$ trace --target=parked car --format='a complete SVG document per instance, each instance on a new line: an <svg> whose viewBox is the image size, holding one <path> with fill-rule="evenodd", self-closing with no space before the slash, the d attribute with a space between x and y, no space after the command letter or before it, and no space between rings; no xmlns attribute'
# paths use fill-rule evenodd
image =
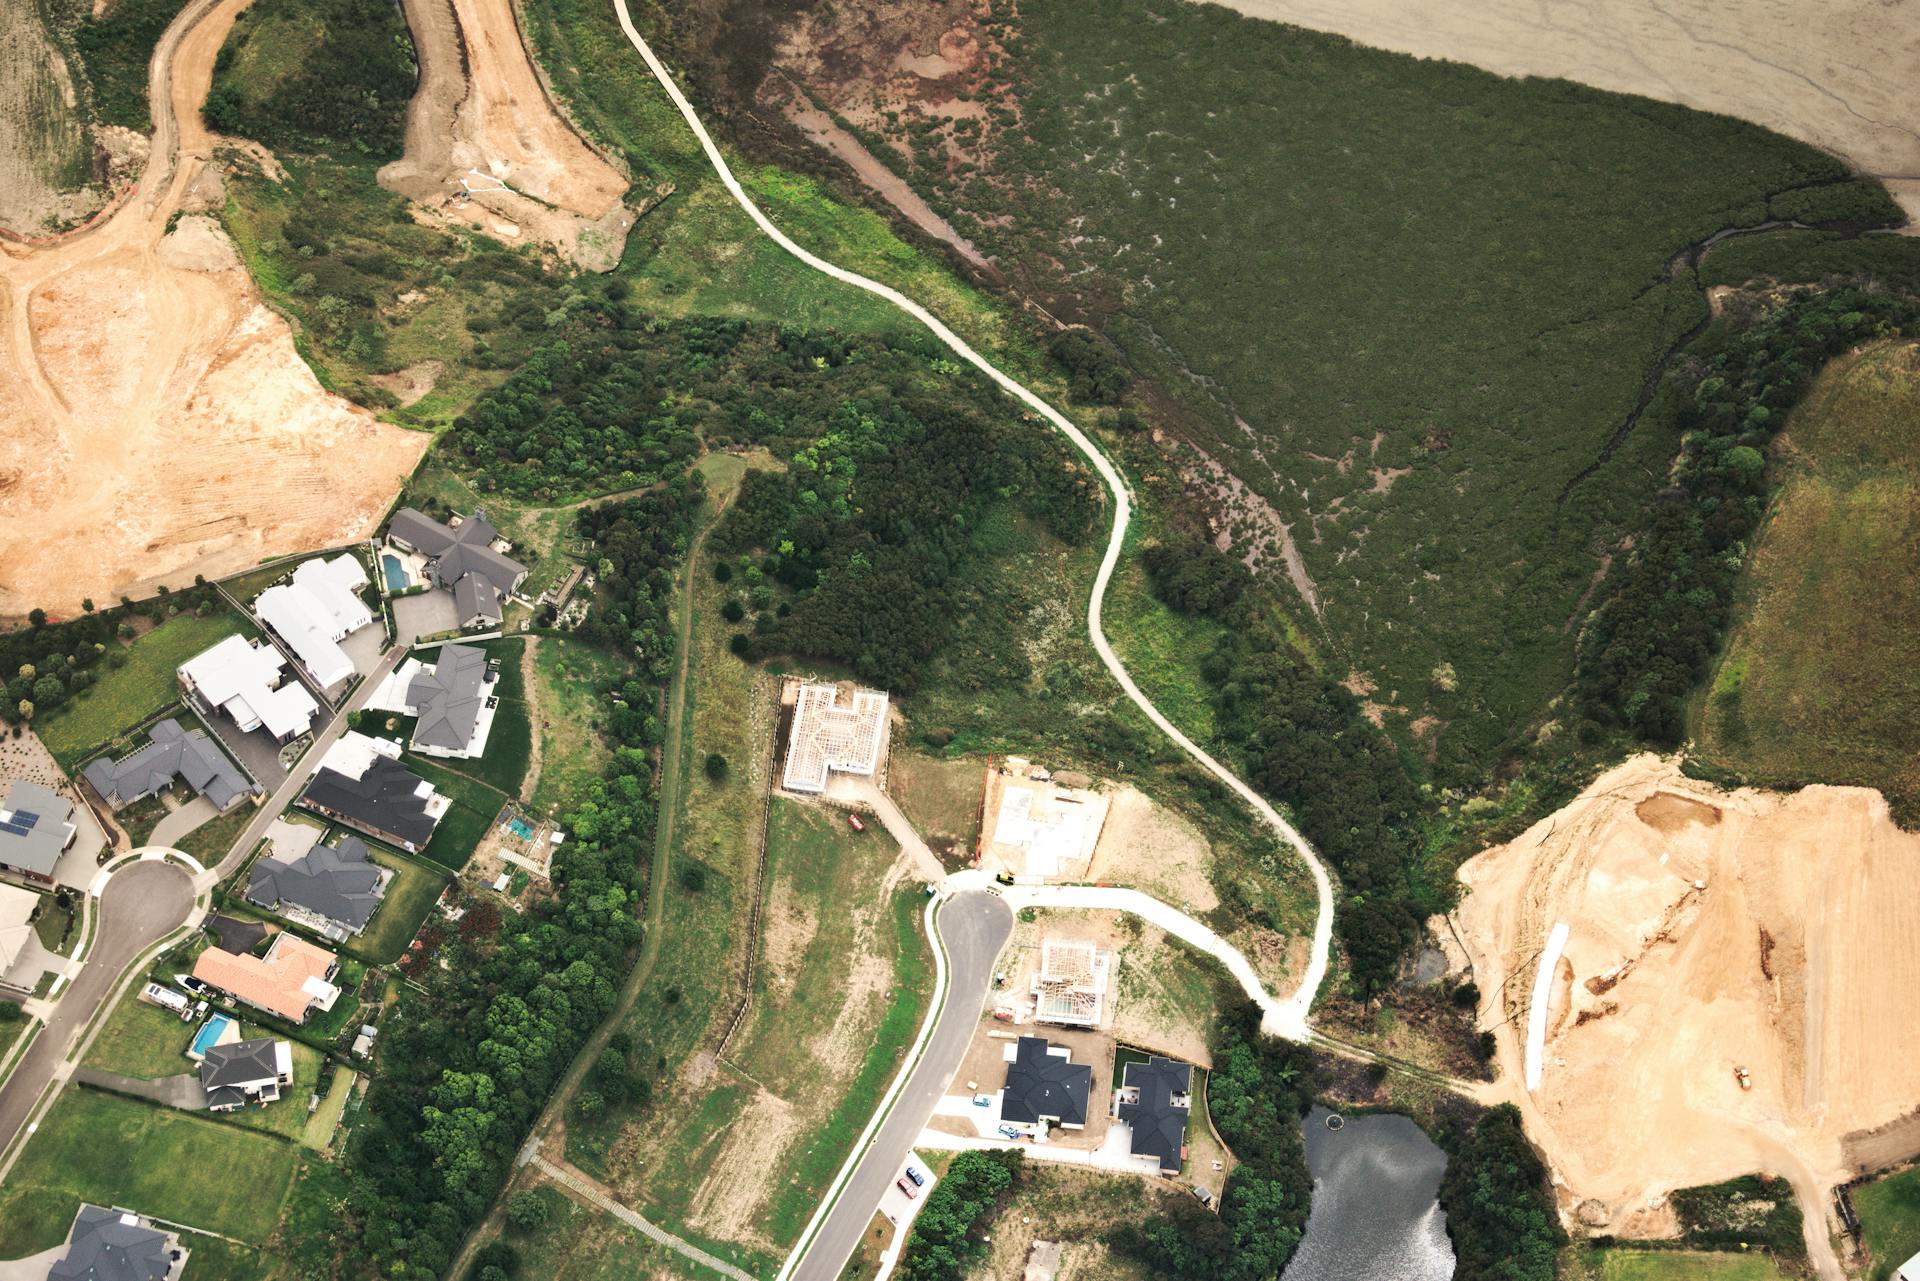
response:
<svg viewBox="0 0 1920 1281"><path fill-rule="evenodd" d="M865 825L857 814L848 814L848 820L851 828L857 832L864 832Z"/></svg>
<svg viewBox="0 0 1920 1281"><path fill-rule="evenodd" d="M925 1183L925 1176L910 1164L906 1168L905 1173L906 1177L917 1187L923 1187Z"/></svg>
<svg viewBox="0 0 1920 1281"><path fill-rule="evenodd" d="M973 1106L984 1108L992 1106L992 1099L990 1095L978 1094L973 1097Z"/></svg>
<svg viewBox="0 0 1920 1281"><path fill-rule="evenodd" d="M995 875L995 881L1000 884L1010 886L1015 884L1015 880L1011 873L1003 871Z"/></svg>
<svg viewBox="0 0 1920 1281"><path fill-rule="evenodd" d="M1024 1132L1016 1127L1009 1124L1001 1124L998 1128L1000 1134L1010 1139L1019 1139L1025 1137Z"/></svg>
<svg viewBox="0 0 1920 1281"><path fill-rule="evenodd" d="M909 1199L913 1199L917 1197L917 1192L914 1186L910 1185L905 1178L896 1179L896 1185Z"/></svg>
<svg viewBox="0 0 1920 1281"><path fill-rule="evenodd" d="M1205 1206L1212 1208L1214 1201L1213 1195L1206 1187L1196 1186L1191 1189L1194 1196Z"/></svg>

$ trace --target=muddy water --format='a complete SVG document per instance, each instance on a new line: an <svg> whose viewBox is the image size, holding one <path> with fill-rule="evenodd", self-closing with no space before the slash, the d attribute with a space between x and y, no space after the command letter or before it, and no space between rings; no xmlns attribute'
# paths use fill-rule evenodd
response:
<svg viewBox="0 0 1920 1281"><path fill-rule="evenodd" d="M1409 1118L1397 1115L1347 1116L1338 1131L1327 1129L1328 1110L1315 1106L1303 1122L1308 1164L1314 1181L1311 1213L1301 1245L1283 1275L1283 1281L1450 1281L1455 1263L1437 1197L1446 1157Z"/></svg>

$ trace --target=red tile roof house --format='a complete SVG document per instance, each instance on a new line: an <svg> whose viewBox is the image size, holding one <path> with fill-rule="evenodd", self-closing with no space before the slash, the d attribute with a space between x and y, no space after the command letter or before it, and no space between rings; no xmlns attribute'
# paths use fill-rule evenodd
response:
<svg viewBox="0 0 1920 1281"><path fill-rule="evenodd" d="M338 971L339 957L283 931L274 940L264 958L230 953L216 947L205 950L196 961L192 976L238 1000L296 1024L303 1023L313 1010L330 1011L341 990L330 981Z"/></svg>

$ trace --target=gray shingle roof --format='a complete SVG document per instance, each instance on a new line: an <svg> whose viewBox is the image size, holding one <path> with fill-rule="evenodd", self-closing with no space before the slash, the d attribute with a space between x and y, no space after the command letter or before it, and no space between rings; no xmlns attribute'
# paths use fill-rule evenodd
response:
<svg viewBox="0 0 1920 1281"><path fill-rule="evenodd" d="M463 625L476 617L491 622L499 622L503 616L500 604L500 593L491 583L475 574L466 574L451 585L458 619Z"/></svg>
<svg viewBox="0 0 1920 1281"><path fill-rule="evenodd" d="M1119 1104L1117 1116L1132 1128L1130 1150L1133 1154L1156 1156L1163 1171L1178 1172L1191 1107L1175 1106L1171 1097L1190 1094L1192 1066L1155 1055L1145 1063L1133 1062L1125 1066L1122 1084L1138 1090L1137 1102Z"/></svg>
<svg viewBox="0 0 1920 1281"><path fill-rule="evenodd" d="M406 507L396 512L389 525L389 537L395 537L429 556L436 556L457 542L455 531L414 508Z"/></svg>
<svg viewBox="0 0 1920 1281"><path fill-rule="evenodd" d="M435 559L431 574L436 585L453 591L461 622L477 617L497 622L501 616L500 597L512 591L527 571L527 567L492 549L490 545L500 535L482 511L476 510L456 527L445 525L410 507L397 511L389 525L389 534Z"/></svg>
<svg viewBox="0 0 1920 1281"><path fill-rule="evenodd" d="M369 859L366 843L356 836L342 836L335 845L314 844L303 857L293 861L257 860L251 870L245 897L254 904L273 910L289 903L356 931L363 929L381 902L381 869Z"/></svg>
<svg viewBox="0 0 1920 1281"><path fill-rule="evenodd" d="M471 739L485 702L483 688L488 673L486 651L468 645L446 644L437 651L433 668L416 674L406 693L407 705L418 710L414 743L453 749L463 749Z"/></svg>
<svg viewBox="0 0 1920 1281"><path fill-rule="evenodd" d="M358 780L327 766L318 770L301 799L307 804L345 817L416 852L427 844L438 822L426 812L427 801L417 794L425 782L388 757L376 756Z"/></svg>
<svg viewBox="0 0 1920 1281"><path fill-rule="evenodd" d="M200 1083L211 1095L214 1090L237 1088L277 1080L276 1042L271 1036L209 1047L199 1068Z"/></svg>
<svg viewBox="0 0 1920 1281"><path fill-rule="evenodd" d="M167 1237L157 1230L124 1222L122 1213L83 1203L72 1228L67 1254L53 1265L47 1274L50 1281L160 1281L171 1268Z"/></svg>
<svg viewBox="0 0 1920 1281"><path fill-rule="evenodd" d="M1001 1112L1004 1121L1026 1124L1036 1123L1044 1116L1065 1125L1085 1125L1092 1072L1091 1065L1075 1064L1049 1053L1049 1042L1043 1037L1022 1036L1016 1045L1016 1059L1008 1067Z"/></svg>
<svg viewBox="0 0 1920 1281"><path fill-rule="evenodd" d="M101 757L88 764L83 776L116 809L169 786L177 778L182 778L198 793L204 795L223 812L238 798L252 791L252 785L201 730L184 730L176 720L165 719L152 726L149 743L117 762Z"/></svg>
<svg viewBox="0 0 1920 1281"><path fill-rule="evenodd" d="M37 875L51 876L63 850L66 837L65 827L69 823L73 808L71 803L47 787L27 780L15 780L9 787L0 808L12 816L12 821L0 826L0 864ZM34 816L31 822L25 821L28 815Z"/></svg>

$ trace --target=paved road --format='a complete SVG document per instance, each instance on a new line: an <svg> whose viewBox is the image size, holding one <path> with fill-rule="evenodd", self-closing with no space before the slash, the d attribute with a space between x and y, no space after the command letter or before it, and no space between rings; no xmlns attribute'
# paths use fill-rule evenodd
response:
<svg viewBox="0 0 1920 1281"><path fill-rule="evenodd" d="M949 963L949 989L923 1056L804 1256L791 1274L793 1281L835 1281L853 1253L897 1171L931 1117L937 1100L946 1092L979 1023L995 962L1011 933L1014 915L1003 899L987 891L969 891L954 896L940 907L935 923Z"/></svg>
<svg viewBox="0 0 1920 1281"><path fill-rule="evenodd" d="M118 985L126 966L140 953L181 924L191 911L194 895L188 872L177 864L156 861L135 863L113 875L95 909L99 914L98 935L81 972L54 1007L53 1016L0 1090L0 1152L6 1151L79 1036Z"/></svg>

